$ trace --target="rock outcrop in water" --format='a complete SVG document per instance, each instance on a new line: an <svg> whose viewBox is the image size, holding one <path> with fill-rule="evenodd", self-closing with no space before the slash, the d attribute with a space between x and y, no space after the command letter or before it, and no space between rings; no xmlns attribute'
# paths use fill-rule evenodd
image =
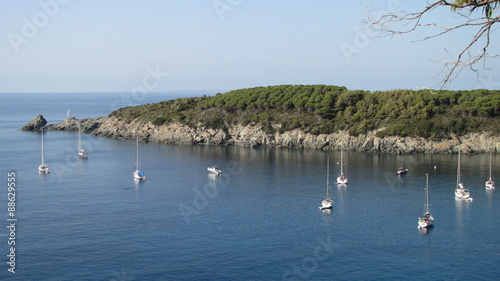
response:
<svg viewBox="0 0 500 281"><path fill-rule="evenodd" d="M76 131L80 128L83 132L102 137L118 139L138 139L142 141L164 143L174 145L233 145L258 147L304 149L353 150L366 152L407 154L412 153L457 153L460 146L463 153L500 152L500 137L482 133L469 134L459 137L453 136L448 139L436 140L428 140L423 138L401 137L377 137L375 131L357 136L352 136L343 131L338 133L314 135L304 133L298 129L281 133L277 130L273 133L266 133L261 126L241 125L232 126L227 129L213 129L202 127L192 128L174 121L168 125L155 125L150 122L146 123L136 122L128 123L112 117L78 119L70 118L60 123L46 126L46 130L55 130ZM29 126L33 121L22 128L34 128L38 126Z"/></svg>
<svg viewBox="0 0 500 281"><path fill-rule="evenodd" d="M21 128L21 130L27 130L25 131L35 130L39 130L47 124L47 122L45 118L40 114L38 114L37 117Z"/></svg>

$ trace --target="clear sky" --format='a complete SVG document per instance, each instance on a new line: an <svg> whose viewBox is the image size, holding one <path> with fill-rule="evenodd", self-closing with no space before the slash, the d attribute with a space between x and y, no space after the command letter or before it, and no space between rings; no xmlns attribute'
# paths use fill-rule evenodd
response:
<svg viewBox="0 0 500 281"><path fill-rule="evenodd" d="M350 89L383 90L402 88L411 89L435 85L442 78L440 58L445 55L444 47L451 51L466 45L472 34L463 33L421 42L411 42L426 34L423 30L418 33L390 38L379 38L372 32L363 31L363 22L366 18L366 5L375 14L390 10L415 11L425 6L426 1L393 0L387 1L342 1L322 0L306 1L284 0L30 0L18 1L0 0L0 92L119 92L142 91L159 92L171 90L229 90L248 87L287 84L323 84L345 86ZM478 81L475 73L466 70L447 89L500 89L500 58L489 60L487 65L491 70L483 70ZM435 13L435 17L445 21L453 21L453 14L446 8ZM492 43L492 50L500 45Z"/></svg>

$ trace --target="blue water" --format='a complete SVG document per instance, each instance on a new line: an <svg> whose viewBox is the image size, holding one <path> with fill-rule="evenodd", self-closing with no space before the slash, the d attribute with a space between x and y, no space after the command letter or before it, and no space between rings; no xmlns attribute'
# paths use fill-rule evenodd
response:
<svg viewBox="0 0 500 281"><path fill-rule="evenodd" d="M118 103L123 106L154 102L175 97L182 93L148 95L138 98L120 94L44 94L0 95L0 133L1 155L0 170L4 187L0 189L0 211L2 220L0 230L0 279L7 280L389 280L496 280L500 274L500 220L498 191L486 192L484 185L489 173L489 155L462 155L463 183L471 190L474 200L470 202L455 201L454 194L457 155L381 155L346 151L344 172L351 179L347 187L332 186L333 209L330 213L317 210L325 194L327 153L313 150L259 149L236 147L176 146L152 143L139 143L140 166L148 178L145 182L133 182L135 142L82 135L82 143L90 155L88 161L76 158L77 136L75 132L48 131L44 133L46 162L52 169L49 175L40 175L37 170L40 160L40 133L20 131L20 127L41 113L51 124L63 120L69 107L73 116L80 118L108 115ZM16 274L8 272L7 173L13 170L17 173L16 221ZM417 230L417 218L423 213L425 173L429 173L431 209L436 220L434 228L425 233ZM329 152L332 183L339 170L340 152ZM493 155L493 178L500 178L500 157ZM219 177L209 176L205 167L218 165L224 173ZM401 164L410 168L407 175L399 177L394 174Z"/></svg>

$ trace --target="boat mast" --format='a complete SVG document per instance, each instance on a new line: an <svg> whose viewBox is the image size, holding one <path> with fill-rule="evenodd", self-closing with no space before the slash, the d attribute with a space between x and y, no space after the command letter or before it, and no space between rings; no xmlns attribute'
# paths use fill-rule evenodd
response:
<svg viewBox="0 0 500 281"><path fill-rule="evenodd" d="M78 126L78 145L77 149L79 153L81 149L81 137L80 126Z"/></svg>
<svg viewBox="0 0 500 281"><path fill-rule="evenodd" d="M426 213L430 212L429 211L429 193L428 178L428 174L426 174Z"/></svg>
<svg viewBox="0 0 500 281"><path fill-rule="evenodd" d="M460 188L460 159L461 151L459 147L458 159L457 172L457 188Z"/></svg>
<svg viewBox="0 0 500 281"><path fill-rule="evenodd" d="M41 163L44 164L44 144L43 135L44 131L43 133L43 129L42 127L41 134Z"/></svg>
<svg viewBox="0 0 500 281"><path fill-rule="evenodd" d="M138 139L136 139L136 170L139 170L139 161L138 146Z"/></svg>
<svg viewBox="0 0 500 281"><path fill-rule="evenodd" d="M326 188L327 192L326 190L326 199L330 198L329 197L329 155L328 153L327 160L327 177L326 186L327 184Z"/></svg>
<svg viewBox="0 0 500 281"><path fill-rule="evenodd" d="M492 181L492 155L490 152L490 165L489 169L490 167L489 172L490 172L489 181Z"/></svg>
<svg viewBox="0 0 500 281"><path fill-rule="evenodd" d="M343 149L341 149L341 175L343 175Z"/></svg>

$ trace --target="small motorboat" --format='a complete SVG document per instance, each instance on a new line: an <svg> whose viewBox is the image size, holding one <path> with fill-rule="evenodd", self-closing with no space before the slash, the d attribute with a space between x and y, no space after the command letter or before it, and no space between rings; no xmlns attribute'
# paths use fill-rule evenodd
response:
<svg viewBox="0 0 500 281"><path fill-rule="evenodd" d="M217 175L221 175L222 173L222 172L218 167L214 166L213 167L209 167L207 168L208 172L209 172L213 173Z"/></svg>
<svg viewBox="0 0 500 281"><path fill-rule="evenodd" d="M396 175L402 175L407 173L408 171L408 169L404 167L400 167L397 172Z"/></svg>

